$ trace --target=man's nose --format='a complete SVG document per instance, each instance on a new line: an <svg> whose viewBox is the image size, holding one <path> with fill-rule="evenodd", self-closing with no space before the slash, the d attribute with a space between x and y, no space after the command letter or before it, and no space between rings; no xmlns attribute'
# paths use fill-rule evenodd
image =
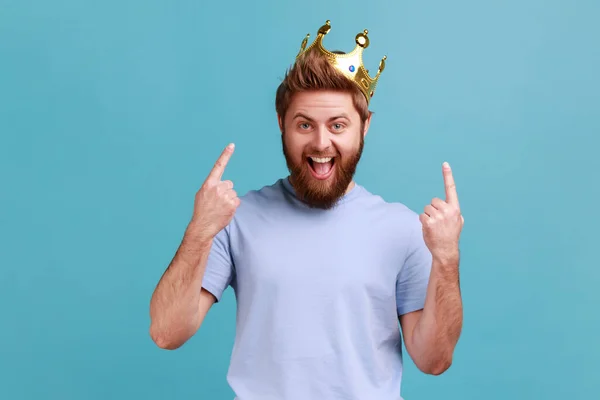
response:
<svg viewBox="0 0 600 400"><path fill-rule="evenodd" d="M314 131L313 143L313 147L318 151L324 151L328 149L332 145L330 133L328 130L322 127L320 127Z"/></svg>

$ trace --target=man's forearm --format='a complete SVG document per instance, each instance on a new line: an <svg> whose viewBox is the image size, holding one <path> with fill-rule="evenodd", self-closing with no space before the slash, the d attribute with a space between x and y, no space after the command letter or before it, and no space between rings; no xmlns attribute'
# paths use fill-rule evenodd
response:
<svg viewBox="0 0 600 400"><path fill-rule="evenodd" d="M198 309L204 271L213 240L204 239L198 236L191 225L187 230L182 242L173 259L157 286L150 303L151 328L150 329L151 335L156 342L162 342L160 347L172 347L184 342L199 328Z"/></svg>
<svg viewBox="0 0 600 400"><path fill-rule="evenodd" d="M446 260L433 260L424 309L414 329L412 336L412 346L416 351L422 368L434 374L439 374L445 371L451 364L454 350L459 338L462 328L463 312L459 281L459 255Z"/></svg>

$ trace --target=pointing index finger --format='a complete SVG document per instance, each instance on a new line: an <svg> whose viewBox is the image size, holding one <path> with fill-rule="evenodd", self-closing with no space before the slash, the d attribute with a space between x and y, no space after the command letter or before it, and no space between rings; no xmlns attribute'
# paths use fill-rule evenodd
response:
<svg viewBox="0 0 600 400"><path fill-rule="evenodd" d="M224 172L226 166L233 153L234 149L234 144L232 143L225 148L220 156L214 165L214 166L209 175L208 180L216 181L220 181Z"/></svg>
<svg viewBox="0 0 600 400"><path fill-rule="evenodd" d="M447 203L454 205L459 207L458 195L457 194L455 182L453 177L452 172L450 165L446 162L444 162L442 167L445 187L446 199Z"/></svg>

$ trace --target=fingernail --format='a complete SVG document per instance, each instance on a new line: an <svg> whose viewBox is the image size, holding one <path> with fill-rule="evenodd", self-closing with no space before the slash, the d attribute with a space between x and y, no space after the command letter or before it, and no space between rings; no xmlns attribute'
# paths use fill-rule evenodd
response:
<svg viewBox="0 0 600 400"><path fill-rule="evenodd" d="M232 149L236 146L235 145L234 143L230 143L227 147L228 149Z"/></svg>
<svg viewBox="0 0 600 400"><path fill-rule="evenodd" d="M444 162L443 165L444 168L450 168L450 167L448 162Z"/></svg>

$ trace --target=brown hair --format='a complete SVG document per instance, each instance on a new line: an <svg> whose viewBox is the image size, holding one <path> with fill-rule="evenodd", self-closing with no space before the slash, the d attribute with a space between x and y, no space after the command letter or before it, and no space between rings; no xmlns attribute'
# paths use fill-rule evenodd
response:
<svg viewBox="0 0 600 400"><path fill-rule="evenodd" d="M353 102L363 124L370 115L366 98L359 88L349 79L331 65L324 56L314 51L309 51L297 59L295 64L286 72L286 75L276 92L275 106L277 113L283 121L294 94L298 92L317 90L329 90L347 92L353 96ZM342 54L344 52L337 51L333 53Z"/></svg>

